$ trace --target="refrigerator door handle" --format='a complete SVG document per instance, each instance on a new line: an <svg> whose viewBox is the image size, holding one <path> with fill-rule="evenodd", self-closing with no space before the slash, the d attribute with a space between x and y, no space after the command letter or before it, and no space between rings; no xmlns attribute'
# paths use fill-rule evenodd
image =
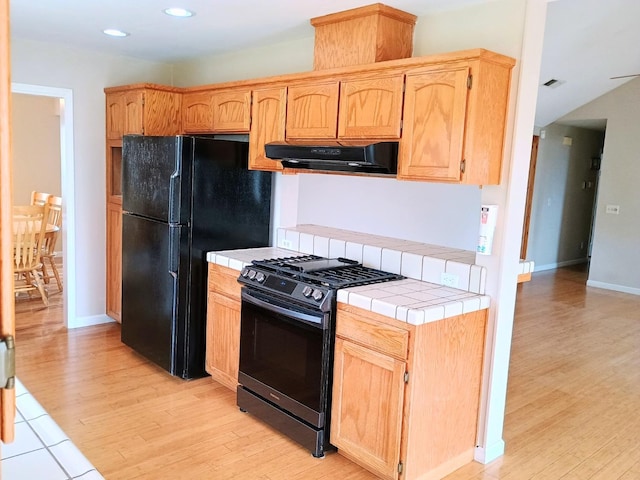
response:
<svg viewBox="0 0 640 480"><path fill-rule="evenodd" d="M169 214L168 223L180 223L180 206L179 201L181 176L178 168L171 174L169 184L169 197L170 201L169 208Z"/></svg>
<svg viewBox="0 0 640 480"><path fill-rule="evenodd" d="M180 252L180 227L172 226L170 228L169 244L168 261L169 272L171 276L175 279L178 275L179 260Z"/></svg>

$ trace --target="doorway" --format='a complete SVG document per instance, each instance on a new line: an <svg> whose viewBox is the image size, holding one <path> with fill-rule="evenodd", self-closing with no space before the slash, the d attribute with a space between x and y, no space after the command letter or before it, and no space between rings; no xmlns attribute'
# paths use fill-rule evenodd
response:
<svg viewBox="0 0 640 480"><path fill-rule="evenodd" d="M594 225L595 209L597 197L599 159L604 145L605 130L597 130L580 126L553 123L540 130L540 136L533 138L527 197L524 220L521 256L535 262L535 272L580 264L589 264ZM598 162L593 160L598 155Z"/></svg>
<svg viewBox="0 0 640 480"><path fill-rule="evenodd" d="M64 225L62 233L63 271L64 286L63 295L63 315L64 323L67 328L73 327L76 316L76 303L75 294L76 290L75 245L75 202L74 173L73 134L73 97L72 90L61 88L16 83L12 83L12 93L50 97L57 99L59 107L60 123L60 168L61 190L64 201L63 206L63 217Z"/></svg>

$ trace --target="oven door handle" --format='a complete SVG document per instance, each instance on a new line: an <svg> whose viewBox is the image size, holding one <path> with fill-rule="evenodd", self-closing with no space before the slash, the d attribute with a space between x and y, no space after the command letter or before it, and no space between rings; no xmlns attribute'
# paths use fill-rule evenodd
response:
<svg viewBox="0 0 640 480"><path fill-rule="evenodd" d="M323 325L323 316L317 316L282 307L257 298L248 293L243 290L241 293L241 298L242 300L270 311L282 314L295 319L312 323L318 325Z"/></svg>

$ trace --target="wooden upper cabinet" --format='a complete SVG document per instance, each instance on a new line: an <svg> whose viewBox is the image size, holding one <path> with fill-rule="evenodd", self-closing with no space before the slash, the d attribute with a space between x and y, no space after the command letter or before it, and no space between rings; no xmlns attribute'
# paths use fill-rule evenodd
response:
<svg viewBox="0 0 640 480"><path fill-rule="evenodd" d="M511 71L514 61L486 51L482 56L467 61L416 69L406 74L402 138L399 145L398 178L412 180L420 180L485 185L496 185L500 183L509 97Z"/></svg>
<svg viewBox="0 0 640 480"><path fill-rule="evenodd" d="M338 138L352 139L373 138L383 138L396 139L400 138L401 129L403 93L404 76L399 74L392 76L377 76L366 79L342 81L340 87L339 115L338 120Z"/></svg>
<svg viewBox="0 0 640 480"><path fill-rule="evenodd" d="M249 133L250 125L251 91L246 89L241 90L188 92L183 95L182 121L184 133Z"/></svg>
<svg viewBox="0 0 640 480"><path fill-rule="evenodd" d="M266 157L264 146L268 142L285 141L285 124L287 93L286 87L258 90L253 91L252 110L252 119L249 139L249 169L272 171L280 171L284 169L280 162Z"/></svg>
<svg viewBox="0 0 640 480"><path fill-rule="evenodd" d="M251 111L251 90L234 90L226 92L218 92L213 97L213 124L215 132L221 132L246 133L250 131Z"/></svg>
<svg viewBox="0 0 640 480"><path fill-rule="evenodd" d="M121 139L123 135L131 134L150 135L174 135L181 132L181 94L176 91L142 87L125 87L121 90L113 89L106 89L106 121L107 139L114 140Z"/></svg>
<svg viewBox="0 0 640 480"><path fill-rule="evenodd" d="M144 106L145 96L143 88L136 90L130 90L113 93L108 93L106 97L106 109L107 139L121 139L124 134L144 134Z"/></svg>
<svg viewBox="0 0 640 480"><path fill-rule="evenodd" d="M339 81L292 86L288 87L288 92L286 106L286 139L335 139L337 134L337 123L339 88Z"/></svg>
<svg viewBox="0 0 640 480"><path fill-rule="evenodd" d="M465 129L465 120L467 105L469 69L467 65L458 67L426 69L407 74L404 105L404 132L399 146L398 177L405 179L459 182L462 177L463 148Z"/></svg>
<svg viewBox="0 0 640 480"><path fill-rule="evenodd" d="M142 90L138 91L129 91L124 93L124 127L123 134L145 134L145 113L144 109L145 105L145 92Z"/></svg>
<svg viewBox="0 0 640 480"><path fill-rule="evenodd" d="M194 133L211 131L213 127L213 96L211 92L191 92L183 94L182 107L182 125L184 133Z"/></svg>
<svg viewBox="0 0 640 480"><path fill-rule="evenodd" d="M118 92L116 93L111 93L106 95L106 135L107 139L113 139L117 140L121 139L124 133L124 119L125 115L124 98L124 92Z"/></svg>

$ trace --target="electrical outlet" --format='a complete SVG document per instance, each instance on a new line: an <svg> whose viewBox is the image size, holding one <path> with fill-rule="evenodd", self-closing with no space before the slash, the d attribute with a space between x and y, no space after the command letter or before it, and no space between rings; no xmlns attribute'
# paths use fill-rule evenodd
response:
<svg viewBox="0 0 640 480"><path fill-rule="evenodd" d="M616 214L616 215L620 213L620 206L618 205L606 205L606 213L609 214Z"/></svg>
<svg viewBox="0 0 640 480"><path fill-rule="evenodd" d="M287 239L283 239L281 242L281 247L285 249L292 249L292 241Z"/></svg>
<svg viewBox="0 0 640 480"><path fill-rule="evenodd" d="M459 276L454 274L446 273L442 272L444 273L441 273L441 285L456 288L458 288L459 282Z"/></svg>

